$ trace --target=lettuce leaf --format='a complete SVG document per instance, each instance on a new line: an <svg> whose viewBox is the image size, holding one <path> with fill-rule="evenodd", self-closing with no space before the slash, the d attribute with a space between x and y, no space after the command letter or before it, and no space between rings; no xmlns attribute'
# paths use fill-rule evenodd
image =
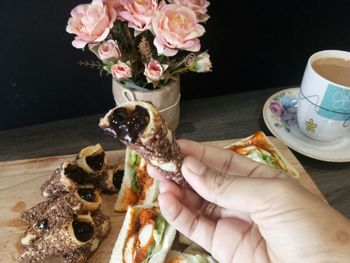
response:
<svg viewBox="0 0 350 263"><path fill-rule="evenodd" d="M138 183L137 173L137 169L140 162L140 156L134 151L130 149L129 148L127 152L128 156L129 172L130 173L129 175L131 179L131 186L132 188L136 193L140 193L142 190L142 188L139 182Z"/></svg>
<svg viewBox="0 0 350 263"><path fill-rule="evenodd" d="M158 252L162 249L164 235L167 225L167 223L163 216L160 214L159 214L156 219L156 228L153 233L153 238L154 236L155 243L151 249L149 251L147 257L142 263L148 263L153 254L157 253Z"/></svg>
<svg viewBox="0 0 350 263"><path fill-rule="evenodd" d="M213 258L208 255L198 254L183 254L183 256L186 261L186 263L212 263L216 262Z"/></svg>
<svg viewBox="0 0 350 263"><path fill-rule="evenodd" d="M206 252L202 252L195 250L194 250L189 247L182 252L182 253L179 251L173 250L168 253L166 260L166 262L191 263L217 263L217 261Z"/></svg>
<svg viewBox="0 0 350 263"><path fill-rule="evenodd" d="M131 166L129 172L130 172L131 182L131 186L133 190L137 193L140 193L142 189L141 185L140 184L137 179L137 167L135 166Z"/></svg>
<svg viewBox="0 0 350 263"><path fill-rule="evenodd" d="M186 263L213 263L218 262L208 254L204 252L199 251L190 247L187 247L183 252L182 256L186 259Z"/></svg>
<svg viewBox="0 0 350 263"><path fill-rule="evenodd" d="M140 161L140 157L135 151L131 150L129 150L128 163L131 166L138 166L138 165Z"/></svg>
<svg viewBox="0 0 350 263"><path fill-rule="evenodd" d="M273 167L276 168L275 164L277 160L277 159L270 154L266 152L267 153L257 150L259 149L253 149L250 154L247 155L247 157L255 161L257 161Z"/></svg>
<svg viewBox="0 0 350 263"><path fill-rule="evenodd" d="M157 253L161 248L165 230L167 225L167 223L163 216L160 214L159 214L156 219L156 228L154 232L155 245L152 250L152 253Z"/></svg>

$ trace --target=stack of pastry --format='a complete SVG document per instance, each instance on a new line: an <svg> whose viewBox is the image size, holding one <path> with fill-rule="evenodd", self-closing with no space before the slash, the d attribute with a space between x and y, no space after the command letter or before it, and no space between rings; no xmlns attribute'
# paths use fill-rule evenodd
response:
<svg viewBox="0 0 350 263"><path fill-rule="evenodd" d="M102 240L106 237L109 232L111 223L109 218L103 214L99 209L102 201L101 192L113 193L117 191L120 185L123 172L121 166L108 166L104 151L99 144L82 149L74 161L64 162L56 169L47 182L42 185L40 189L46 200L25 211L21 214L21 218L28 226L27 230L21 235L20 242L22 250L19 260L21 262L37 262L52 256L59 256L63 258L63 262L68 263L75 263L86 262L87 258L95 251Z"/></svg>

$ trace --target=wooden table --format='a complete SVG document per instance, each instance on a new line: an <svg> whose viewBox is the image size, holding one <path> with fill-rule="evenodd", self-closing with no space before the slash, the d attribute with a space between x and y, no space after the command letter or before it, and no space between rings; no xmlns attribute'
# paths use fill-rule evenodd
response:
<svg viewBox="0 0 350 263"><path fill-rule="evenodd" d="M264 90L222 96L210 98L185 101L181 102L181 122L177 131L177 138L185 138L200 141L210 141L245 137L260 129L271 135L265 126L262 117L262 108L267 98L280 89L268 89ZM105 114L101 114L60 121L5 131L0 131L0 161L5 161L50 156L77 153L81 148L94 143L100 142L106 150L119 149L124 147L109 136L105 136L98 126L99 118ZM328 163L311 159L294 152L300 162L313 179L330 204L350 219L350 163Z"/></svg>

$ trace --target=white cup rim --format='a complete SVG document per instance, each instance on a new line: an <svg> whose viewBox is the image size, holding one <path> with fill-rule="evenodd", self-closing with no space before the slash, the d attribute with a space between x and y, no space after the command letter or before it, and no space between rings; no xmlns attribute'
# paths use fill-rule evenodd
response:
<svg viewBox="0 0 350 263"><path fill-rule="evenodd" d="M344 59L345 56L350 62L350 52L346 51L338 50L323 50L318 52L317 52L312 55L311 56L308 60L308 65L309 65L312 72L322 79L340 88L348 90L350 89L350 86L346 86L341 84L336 83L328 79L327 79L315 71L313 67L312 68L312 63L316 60L322 58L340 58Z"/></svg>

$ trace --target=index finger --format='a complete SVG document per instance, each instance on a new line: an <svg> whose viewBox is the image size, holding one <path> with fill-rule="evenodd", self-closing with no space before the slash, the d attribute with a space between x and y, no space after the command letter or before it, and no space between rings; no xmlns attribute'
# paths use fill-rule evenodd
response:
<svg viewBox="0 0 350 263"><path fill-rule="evenodd" d="M186 140L181 139L177 141L181 149L182 153L186 156L190 155L194 157L209 167L222 173L227 174L242 176L250 176L253 174L257 177L274 177L281 173L276 170L232 151L224 149L214 147L199 143L194 141Z"/></svg>

